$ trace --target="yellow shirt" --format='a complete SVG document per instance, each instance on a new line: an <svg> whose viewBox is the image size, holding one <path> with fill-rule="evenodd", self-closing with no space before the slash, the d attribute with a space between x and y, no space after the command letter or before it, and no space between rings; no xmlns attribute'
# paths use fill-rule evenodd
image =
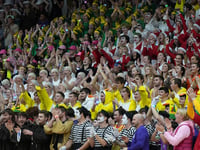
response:
<svg viewBox="0 0 200 150"><path fill-rule="evenodd" d="M107 104L100 103L96 106L94 111L91 110L91 119L94 120L97 116L97 115L101 110L105 110L106 112L113 113L113 103L111 102Z"/></svg>
<svg viewBox="0 0 200 150"><path fill-rule="evenodd" d="M113 92L114 99L115 98L116 98L118 102L122 101L123 99L119 90L117 90Z"/></svg>
<svg viewBox="0 0 200 150"><path fill-rule="evenodd" d="M127 111L132 111L136 110L136 103L133 99L129 99L129 100L125 102L124 100L119 102L119 105L122 106L123 109Z"/></svg>
<svg viewBox="0 0 200 150"><path fill-rule="evenodd" d="M142 99L138 102L136 102L136 111L139 111L140 109L146 107L144 106L148 106L149 107L151 103L151 99L149 97L148 99L148 94L146 90L146 87L144 86L140 86L139 89L138 88L141 98Z"/></svg>
<svg viewBox="0 0 200 150"><path fill-rule="evenodd" d="M113 92L113 100L115 98L119 101L117 102L123 101L123 99L119 90L117 90ZM130 96L131 98L133 94L132 93L132 89L131 91L130 87L126 86L130 91Z"/></svg>
<svg viewBox="0 0 200 150"><path fill-rule="evenodd" d="M72 126L73 125L73 121L69 120L64 122L65 123L60 122L62 121L58 119L59 120L57 120L53 123L53 127L51 128L48 127L48 125L44 125L44 130L46 134L53 134L52 136L56 136L54 134L60 134L62 135L63 133L63 140L58 142L57 149L58 149L66 144L70 135ZM53 145L54 147L54 137L52 137L51 143L50 146L50 150L54 150Z"/></svg>
<svg viewBox="0 0 200 150"><path fill-rule="evenodd" d="M40 89L42 88L38 86L34 87L36 88L38 96L41 102L44 106L44 108L40 110L45 110L50 111L52 109L52 105L55 104L53 100L49 98L51 97L48 96L48 94L45 88Z"/></svg>
<svg viewBox="0 0 200 150"><path fill-rule="evenodd" d="M168 111L171 116L174 117L175 114L177 110L177 107L171 99L169 99L163 102L161 102L161 99L156 105L156 110L159 111L166 111L166 105L169 105L169 111Z"/></svg>
<svg viewBox="0 0 200 150"><path fill-rule="evenodd" d="M182 13L183 12L183 8L185 3L185 0L181 0L181 4L178 4L178 0L177 1L175 7L175 9L179 9Z"/></svg>
<svg viewBox="0 0 200 150"><path fill-rule="evenodd" d="M178 96L182 93L186 93L187 91L186 89L182 87L176 94L174 90L174 92L175 96L173 100L173 101L177 106L178 108L182 108L181 107L179 103L180 96ZM187 106L188 102L188 95L186 94L186 98L184 106Z"/></svg>
<svg viewBox="0 0 200 150"><path fill-rule="evenodd" d="M114 97L114 94L112 92L105 90L104 89L105 96L105 100L104 104L108 104L113 101Z"/></svg>
<svg viewBox="0 0 200 150"><path fill-rule="evenodd" d="M77 101L73 106L70 104L69 103L69 107L72 107L74 109L80 108L82 106L80 101Z"/></svg>

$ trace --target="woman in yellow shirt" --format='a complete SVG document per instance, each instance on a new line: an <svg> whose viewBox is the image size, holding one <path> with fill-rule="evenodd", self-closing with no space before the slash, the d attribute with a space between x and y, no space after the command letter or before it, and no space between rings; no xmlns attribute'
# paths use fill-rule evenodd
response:
<svg viewBox="0 0 200 150"><path fill-rule="evenodd" d="M100 102L98 99L98 101L96 100L91 110L91 116L92 120L94 120L99 112L102 110L105 110L106 112L113 113L113 103L112 101L107 103L106 100L108 95L109 96L106 91L102 91L100 94Z"/></svg>
<svg viewBox="0 0 200 150"><path fill-rule="evenodd" d="M121 106L124 110L129 111L134 111L136 108L136 104L134 100L132 99L130 89L127 87L123 87L121 91L121 95L123 99L120 101L119 100L118 106Z"/></svg>

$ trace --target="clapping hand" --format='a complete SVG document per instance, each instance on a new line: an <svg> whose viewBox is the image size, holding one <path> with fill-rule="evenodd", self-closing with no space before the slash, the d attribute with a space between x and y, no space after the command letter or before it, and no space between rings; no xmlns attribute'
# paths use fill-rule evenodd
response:
<svg viewBox="0 0 200 150"><path fill-rule="evenodd" d="M193 89L194 88L189 88L187 92L188 96L188 99L191 103L192 101L193 100L196 98L196 94Z"/></svg>

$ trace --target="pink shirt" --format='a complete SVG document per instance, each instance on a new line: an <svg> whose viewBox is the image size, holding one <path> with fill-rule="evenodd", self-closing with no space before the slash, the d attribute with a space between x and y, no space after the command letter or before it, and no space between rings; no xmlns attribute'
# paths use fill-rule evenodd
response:
<svg viewBox="0 0 200 150"><path fill-rule="evenodd" d="M180 127L177 132L176 131L176 128L175 130L172 134L172 132L166 132L165 131L164 136L171 145L176 146L186 138L190 136L190 128L186 125L184 125ZM183 124L186 124L186 122L183 122L179 124L179 126ZM175 132L176 132L176 134L174 134ZM193 130L193 127L192 128Z"/></svg>

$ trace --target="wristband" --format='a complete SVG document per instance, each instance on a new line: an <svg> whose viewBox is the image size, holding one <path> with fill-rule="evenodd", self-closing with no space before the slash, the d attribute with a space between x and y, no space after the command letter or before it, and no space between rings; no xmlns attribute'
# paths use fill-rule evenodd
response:
<svg viewBox="0 0 200 150"><path fill-rule="evenodd" d="M159 134L164 134L164 130L163 132L159 131L158 132L159 137L161 135Z"/></svg>

